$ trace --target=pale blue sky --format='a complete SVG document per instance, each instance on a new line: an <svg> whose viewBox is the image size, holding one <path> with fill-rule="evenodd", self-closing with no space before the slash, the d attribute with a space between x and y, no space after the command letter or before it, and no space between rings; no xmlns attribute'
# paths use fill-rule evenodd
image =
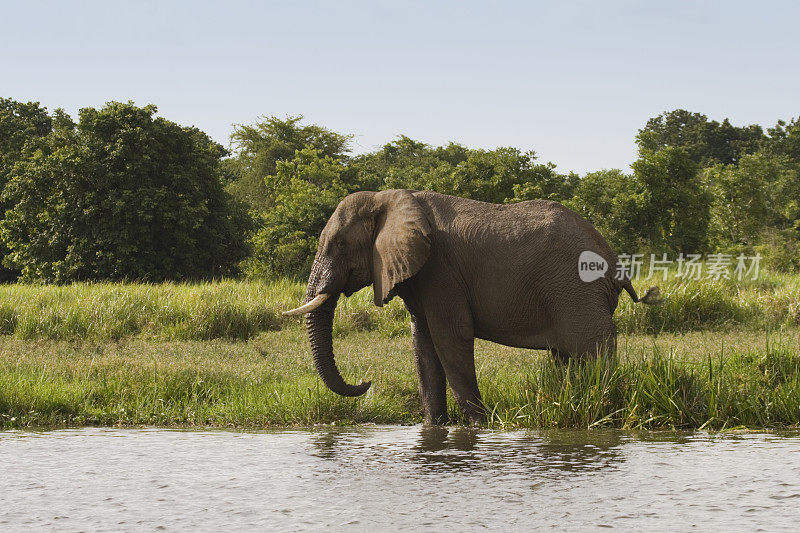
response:
<svg viewBox="0 0 800 533"><path fill-rule="evenodd" d="M307 120L355 136L354 151L373 150L401 133L435 145L455 141L473 147L513 146L537 151L542 161L553 161L562 172L627 167L635 158L634 135L649 117L680 107L739 124L767 124L800 115L800 2L677 2L593 1L569 2L423 2L411 1L263 2L141 1L29 2L0 0L0 96L40 101L51 110L61 106L75 117L79 108L115 100L157 104L161 115L180 123L196 125L227 147L232 123L250 123L262 114L305 114Z"/></svg>

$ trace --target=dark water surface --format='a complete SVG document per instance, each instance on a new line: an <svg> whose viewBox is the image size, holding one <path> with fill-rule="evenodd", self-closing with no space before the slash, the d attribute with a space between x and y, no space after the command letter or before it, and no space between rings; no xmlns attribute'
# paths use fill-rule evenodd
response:
<svg viewBox="0 0 800 533"><path fill-rule="evenodd" d="M0 531L56 529L69 531L172 530L316 530L343 526L351 530L471 530L484 528L528 530L545 527L568 530L584 530L605 527L646 530L756 531L796 530L800 525L800 433L720 435L599 431L496 432L466 428L432 428L392 426L256 432L90 429L38 432L0 431Z"/></svg>

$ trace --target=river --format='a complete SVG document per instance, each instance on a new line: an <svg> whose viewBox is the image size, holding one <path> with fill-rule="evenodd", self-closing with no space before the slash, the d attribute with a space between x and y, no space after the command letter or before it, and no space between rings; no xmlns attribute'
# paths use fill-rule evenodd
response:
<svg viewBox="0 0 800 533"><path fill-rule="evenodd" d="M416 530L538 529L583 530L611 527L622 529L757 531L795 530L800 519L800 432L739 434L579 431L502 432L467 428L360 426L250 432L236 431L92 428L48 431L0 431L0 531L41 530L95 531L318 530L344 527L353 531Z"/></svg>

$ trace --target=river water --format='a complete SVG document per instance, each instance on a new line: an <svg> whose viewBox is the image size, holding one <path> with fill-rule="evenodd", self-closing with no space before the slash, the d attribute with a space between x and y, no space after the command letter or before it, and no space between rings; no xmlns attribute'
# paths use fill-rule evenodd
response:
<svg viewBox="0 0 800 533"><path fill-rule="evenodd" d="M800 434L627 433L615 431L498 432L465 428L396 427L367 426L255 432L100 429L95 428L41 432L0 431L0 531L57 529L70 531L235 530L316 530L343 527L354 531L413 530L537 529L586 530L612 526L620 529L757 531L796 530L800 521Z"/></svg>

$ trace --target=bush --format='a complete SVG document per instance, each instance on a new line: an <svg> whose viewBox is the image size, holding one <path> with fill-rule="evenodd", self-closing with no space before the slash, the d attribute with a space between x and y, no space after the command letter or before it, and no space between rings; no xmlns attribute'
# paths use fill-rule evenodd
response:
<svg viewBox="0 0 800 533"><path fill-rule="evenodd" d="M21 270L23 279L62 283L77 280L138 280L199 279L233 274L246 251L244 244L245 217L227 199L219 178L219 161L226 151L197 129L183 127L162 118L154 118L155 106L137 107L132 104L110 103L100 110L82 109L78 126L64 122L49 135L26 145L22 160L12 169L3 197L12 206L1 225L3 238L11 250L6 263Z"/></svg>

